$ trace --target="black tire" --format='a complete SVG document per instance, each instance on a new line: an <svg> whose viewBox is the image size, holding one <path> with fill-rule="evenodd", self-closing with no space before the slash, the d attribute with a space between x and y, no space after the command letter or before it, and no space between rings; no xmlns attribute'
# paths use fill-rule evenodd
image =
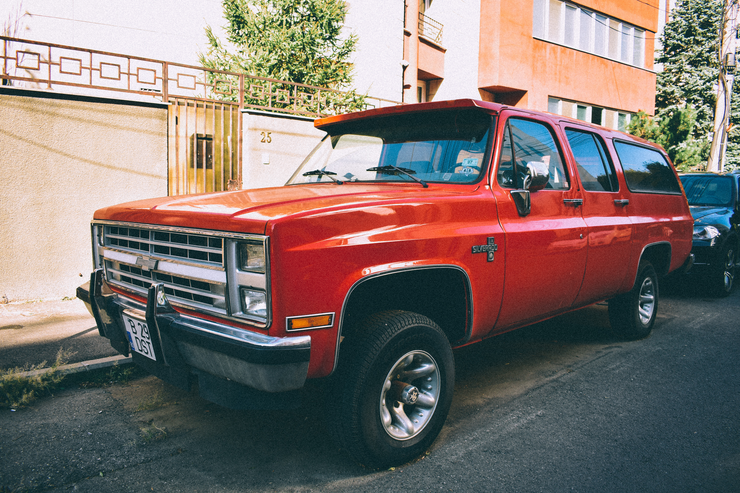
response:
<svg viewBox="0 0 740 493"><path fill-rule="evenodd" d="M612 329L617 335L626 340L635 340L647 337L651 332L657 316L659 293L658 279L655 269L649 261L642 261L638 268L638 273L633 288L628 292L609 300L608 307L609 318Z"/></svg>
<svg viewBox="0 0 740 493"><path fill-rule="evenodd" d="M729 295L732 290L734 283L734 279L736 268L737 253L731 241L727 241L720 254L715 265L712 266L709 281L711 285L711 290L719 297L725 297Z"/></svg>
<svg viewBox="0 0 740 493"><path fill-rule="evenodd" d="M440 328L427 317L415 313L400 311L391 311L372 315L354 336L349 336L342 349L333 392L328 399L328 426L340 446L347 451L363 466L374 469L403 464L423 454L435 440L445 421L453 395L454 381L454 358L449 342Z"/></svg>

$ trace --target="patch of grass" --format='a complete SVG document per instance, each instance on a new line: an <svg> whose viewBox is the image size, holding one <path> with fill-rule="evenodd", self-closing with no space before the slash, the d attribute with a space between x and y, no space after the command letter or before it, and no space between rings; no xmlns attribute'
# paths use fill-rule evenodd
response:
<svg viewBox="0 0 740 493"><path fill-rule="evenodd" d="M117 384L126 385L131 381L141 378L149 374L136 365L130 364L115 365L105 370L97 370L77 373L69 376L71 382L77 384L83 388L99 388Z"/></svg>
<svg viewBox="0 0 740 493"><path fill-rule="evenodd" d="M24 373L45 368L46 361L36 365L0 371L0 408L18 408L27 406L42 395L49 395L58 388L66 376L57 370L68 361L71 353L60 348L57 354L55 362L45 371L33 376L24 375Z"/></svg>
<svg viewBox="0 0 740 493"><path fill-rule="evenodd" d="M140 403L137 407L134 412L138 412L149 411L157 409L166 407L178 403L174 400L169 400L163 397L161 393L157 393L157 394L150 398Z"/></svg>
<svg viewBox="0 0 740 493"><path fill-rule="evenodd" d="M149 443L155 441L159 441L163 440L167 438L168 434L166 427L161 428L150 423L149 422L150 426L145 427L141 429L141 436L145 443Z"/></svg>

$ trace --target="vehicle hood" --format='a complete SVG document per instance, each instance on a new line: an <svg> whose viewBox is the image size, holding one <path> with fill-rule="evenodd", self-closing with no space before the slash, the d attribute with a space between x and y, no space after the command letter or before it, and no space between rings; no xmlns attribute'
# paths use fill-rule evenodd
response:
<svg viewBox="0 0 740 493"><path fill-rule="evenodd" d="M416 184L351 184L339 185L327 183L323 184L299 185L270 188L149 199L112 206L96 211L94 218L98 220L107 220L259 234L266 233L270 224L287 218L381 205L393 202L428 202L432 197L451 196L469 193L470 189L452 190L430 186L427 190Z"/></svg>
<svg viewBox="0 0 740 493"><path fill-rule="evenodd" d="M690 206L690 210L695 222L695 225L710 225L719 222L725 222L732 214L732 210L726 207L710 206Z"/></svg>

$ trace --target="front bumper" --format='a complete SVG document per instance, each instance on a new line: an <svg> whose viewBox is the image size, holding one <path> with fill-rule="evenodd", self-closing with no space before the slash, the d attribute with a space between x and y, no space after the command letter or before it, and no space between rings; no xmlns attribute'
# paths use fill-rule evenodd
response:
<svg viewBox="0 0 740 493"><path fill-rule="evenodd" d="M277 338L182 314L174 310L167 300L161 284L155 284L149 287L147 305L119 295L109 288L101 268L92 273L90 282L78 288L77 295L86 305L95 318L100 334L109 339L115 349L125 355L131 353L135 362L157 376L181 388L189 388L193 378L197 378L201 395L210 400L231 407L260 407L237 402L261 397L250 391L265 393L284 393L302 388L306 379L310 356L311 336ZM156 361L131 351L122 317L123 312L130 317L145 321L150 330Z"/></svg>
<svg viewBox="0 0 740 493"><path fill-rule="evenodd" d="M710 243L709 241L702 241L694 240L692 247L692 253L696 256L695 264L697 268L706 268L717 263L719 261L724 261L721 257L721 248L719 242Z"/></svg>

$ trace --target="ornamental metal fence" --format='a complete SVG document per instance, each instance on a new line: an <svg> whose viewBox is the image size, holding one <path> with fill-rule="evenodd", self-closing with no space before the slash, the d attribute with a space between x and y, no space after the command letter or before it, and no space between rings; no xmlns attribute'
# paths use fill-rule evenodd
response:
<svg viewBox="0 0 740 493"><path fill-rule="evenodd" d="M135 56L29 40L0 36L2 51L0 55L0 80L3 86L70 93L91 96L111 96L142 101L157 101L169 103L169 146L168 169L170 195L241 188L242 177L242 112L245 108L311 117L318 117L346 112L350 107L367 109L399 104L393 101L297 83Z"/></svg>

